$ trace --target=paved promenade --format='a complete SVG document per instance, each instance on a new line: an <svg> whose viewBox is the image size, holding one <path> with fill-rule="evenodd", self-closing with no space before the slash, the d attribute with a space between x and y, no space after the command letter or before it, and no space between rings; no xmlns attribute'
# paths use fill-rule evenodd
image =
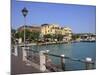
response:
<svg viewBox="0 0 100 75"><path fill-rule="evenodd" d="M22 61L22 53L19 47L18 56L14 56L16 55L11 54L11 75L25 74L27 74L31 73L29 74L34 73L42 73L40 71L32 66L28 65L26 65L26 63Z"/></svg>

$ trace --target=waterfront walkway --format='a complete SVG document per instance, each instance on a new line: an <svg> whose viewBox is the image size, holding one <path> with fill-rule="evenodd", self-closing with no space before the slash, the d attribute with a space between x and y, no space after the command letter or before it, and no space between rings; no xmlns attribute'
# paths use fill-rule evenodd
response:
<svg viewBox="0 0 100 75"><path fill-rule="evenodd" d="M64 70L68 71L65 69L65 59L68 59L72 61L76 61L79 62L84 63L84 65L85 67L83 68L88 70L89 69L93 69L94 67L94 63L91 58L89 58L85 60L77 59L78 58L63 57L61 55L57 55L48 53L42 53L46 51L40 51L40 52L32 50L33 49L27 49L27 48L26 46L25 51L22 53L23 49L22 51L22 47L18 47L17 45L18 49L17 47L18 51L18 55L14 55L13 52L13 50L10 51L12 51L11 54L11 75L26 74L37 73L41 73L45 71L46 72L57 72L66 71ZM53 63L51 58L49 57L52 56L57 57L61 59L61 63L55 64ZM40 64L41 66L41 62L40 60L44 58L41 58L41 55L47 58L42 62L43 64L42 65L46 67L46 70L42 71L44 70L41 70ZM25 54L24 52L26 52L27 56L26 55L23 57L27 58L27 62L26 60L24 61L22 61L22 57L23 55L21 54ZM16 51L16 46L14 50ZM46 63L43 63L44 61Z"/></svg>
<svg viewBox="0 0 100 75"><path fill-rule="evenodd" d="M30 65L26 65L26 62L23 62L22 59L22 50L19 49L18 54L18 56L16 56L12 54L11 55L11 75L24 74L38 73L40 73L42 72Z"/></svg>
<svg viewBox="0 0 100 75"><path fill-rule="evenodd" d="M18 54L19 55L15 56L12 51L11 54L12 52L11 57L11 75L24 74L38 73L42 73L42 71L40 71L40 64L39 61L40 63L39 59L40 59L38 54L36 53L26 58L29 60L25 61L22 61L22 48L20 47L18 47ZM47 68L45 72L56 72L59 71L57 72L63 71L59 68L61 68L60 65L56 65L51 62L53 61L47 61L47 64L45 64L46 68ZM49 58L48 60L50 60ZM31 52L32 54L32 51Z"/></svg>

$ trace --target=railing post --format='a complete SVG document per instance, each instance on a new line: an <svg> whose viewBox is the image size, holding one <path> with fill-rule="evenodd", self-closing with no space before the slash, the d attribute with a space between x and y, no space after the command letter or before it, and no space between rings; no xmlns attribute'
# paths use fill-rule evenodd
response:
<svg viewBox="0 0 100 75"><path fill-rule="evenodd" d="M40 54L40 71L44 72L45 70L46 72L46 67L45 66L46 62L46 58L44 54L46 52L44 51L40 51L39 56Z"/></svg>
<svg viewBox="0 0 100 75"><path fill-rule="evenodd" d="M46 60L46 65L49 58L48 54L45 54ZM48 51L47 49L45 53L49 53L49 49Z"/></svg>
<svg viewBox="0 0 100 75"><path fill-rule="evenodd" d="M22 60L25 61L27 60L27 51L25 49L27 48L23 47L22 48Z"/></svg>
<svg viewBox="0 0 100 75"><path fill-rule="evenodd" d="M88 57L85 59L85 66L86 70L93 69L94 63L93 65L92 58Z"/></svg>
<svg viewBox="0 0 100 75"><path fill-rule="evenodd" d="M25 51L27 52L27 56L28 56L32 55L29 53L32 53L28 50L30 50L30 48L31 47L27 46L24 48L28 51Z"/></svg>
<svg viewBox="0 0 100 75"><path fill-rule="evenodd" d="M63 71L65 71L65 57L64 59L65 55L61 55L61 66Z"/></svg>
<svg viewBox="0 0 100 75"><path fill-rule="evenodd" d="M17 56L18 56L18 45L15 45L14 48L14 55Z"/></svg>

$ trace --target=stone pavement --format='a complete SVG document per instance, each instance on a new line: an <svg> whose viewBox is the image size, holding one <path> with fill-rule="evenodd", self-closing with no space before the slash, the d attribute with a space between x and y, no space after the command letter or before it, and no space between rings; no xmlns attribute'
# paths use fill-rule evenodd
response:
<svg viewBox="0 0 100 75"><path fill-rule="evenodd" d="M40 71L36 68L32 67L35 65L31 66L32 65L26 65L26 62L22 61L22 51L19 47L18 51L19 49L18 54L18 56L14 56L16 55L11 54L11 75L25 74L37 73L41 73L41 71Z"/></svg>

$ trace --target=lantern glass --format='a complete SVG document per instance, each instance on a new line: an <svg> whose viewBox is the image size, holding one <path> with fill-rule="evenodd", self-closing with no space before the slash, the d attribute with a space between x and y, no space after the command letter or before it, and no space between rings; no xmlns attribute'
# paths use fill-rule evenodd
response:
<svg viewBox="0 0 100 75"><path fill-rule="evenodd" d="M23 16L26 17L28 12L28 10L24 7L22 11Z"/></svg>

